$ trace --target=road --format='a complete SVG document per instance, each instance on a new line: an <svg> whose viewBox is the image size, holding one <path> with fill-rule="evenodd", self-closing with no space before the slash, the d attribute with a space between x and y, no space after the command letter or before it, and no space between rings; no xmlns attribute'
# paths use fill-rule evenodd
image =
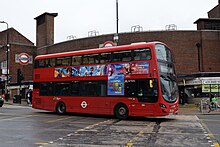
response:
<svg viewBox="0 0 220 147"><path fill-rule="evenodd" d="M10 147L14 146L29 147L63 147L67 146L86 147L101 147L105 146L118 147L125 147L136 146L140 147L144 146L151 147L155 146L160 147L183 147L187 146L192 147L205 147L212 146L216 141L209 137L209 133L214 131L206 124L206 117L202 118L200 121L196 115L182 115L154 118L131 118L128 120L119 120L109 116L100 116L88 115L70 114L61 116L51 112L37 110L27 106L5 105L0 110L0 135L1 147Z"/></svg>
<svg viewBox="0 0 220 147"><path fill-rule="evenodd" d="M207 133L208 133L210 137L214 138L215 142L216 142L220 143L220 113L209 113L211 114L199 115L198 116L202 124L207 131Z"/></svg>

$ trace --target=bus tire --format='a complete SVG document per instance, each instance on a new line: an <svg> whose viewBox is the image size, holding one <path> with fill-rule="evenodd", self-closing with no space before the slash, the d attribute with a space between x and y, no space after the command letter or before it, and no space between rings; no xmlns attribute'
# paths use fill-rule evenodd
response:
<svg viewBox="0 0 220 147"><path fill-rule="evenodd" d="M121 104L117 104L115 107L114 112L115 117L119 119L127 119L128 117L129 112L127 106L125 104L119 103Z"/></svg>
<svg viewBox="0 0 220 147"><path fill-rule="evenodd" d="M59 114L65 114L66 112L66 105L62 102L58 102L56 106L56 112Z"/></svg>

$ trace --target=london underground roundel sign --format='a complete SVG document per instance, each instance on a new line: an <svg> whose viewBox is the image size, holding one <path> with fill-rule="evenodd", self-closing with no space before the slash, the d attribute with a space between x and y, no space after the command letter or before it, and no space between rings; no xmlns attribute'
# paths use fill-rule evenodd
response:
<svg viewBox="0 0 220 147"><path fill-rule="evenodd" d="M30 62L30 56L26 53L21 53L20 55L19 53L18 59L20 64L26 65L27 64Z"/></svg>

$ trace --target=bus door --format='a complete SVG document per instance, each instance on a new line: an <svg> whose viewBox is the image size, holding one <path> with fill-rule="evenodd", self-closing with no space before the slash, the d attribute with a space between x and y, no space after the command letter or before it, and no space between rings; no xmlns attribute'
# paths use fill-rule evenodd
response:
<svg viewBox="0 0 220 147"><path fill-rule="evenodd" d="M138 79L134 80L127 80L125 81L126 85L126 95L133 98L136 98L136 101L132 103L131 112L132 113L142 116L147 115L152 115L155 111L155 107L156 103L158 100L158 84L157 79Z"/></svg>

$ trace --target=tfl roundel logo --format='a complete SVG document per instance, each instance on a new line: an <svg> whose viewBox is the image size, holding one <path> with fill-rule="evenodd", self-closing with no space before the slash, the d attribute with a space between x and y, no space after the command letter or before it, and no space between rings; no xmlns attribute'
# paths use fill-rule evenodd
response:
<svg viewBox="0 0 220 147"><path fill-rule="evenodd" d="M30 56L26 53L21 53L20 55L19 53L18 59L20 64L26 65L27 64L30 62Z"/></svg>

